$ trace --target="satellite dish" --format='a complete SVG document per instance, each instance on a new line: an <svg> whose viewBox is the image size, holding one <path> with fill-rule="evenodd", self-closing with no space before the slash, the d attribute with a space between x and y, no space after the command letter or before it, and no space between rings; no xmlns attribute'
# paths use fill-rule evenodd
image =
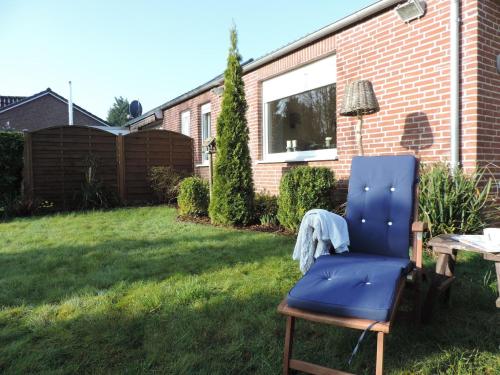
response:
<svg viewBox="0 0 500 375"><path fill-rule="evenodd" d="M132 118L134 118L138 117L142 115L142 107L141 103L137 100L134 100L130 103L129 108L129 113Z"/></svg>

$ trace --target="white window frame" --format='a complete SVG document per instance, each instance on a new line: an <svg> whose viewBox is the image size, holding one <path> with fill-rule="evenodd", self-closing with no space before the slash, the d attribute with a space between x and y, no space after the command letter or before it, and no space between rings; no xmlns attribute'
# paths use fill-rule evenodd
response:
<svg viewBox="0 0 500 375"><path fill-rule="evenodd" d="M190 136L190 129L191 121L190 110L186 110L186 111L181 112L181 133L185 135ZM185 128L186 123L184 122L187 122L187 131Z"/></svg>
<svg viewBox="0 0 500 375"><path fill-rule="evenodd" d="M321 160L337 160L337 148L318 150L275 153L269 153L268 142L268 118L267 103L293 95L308 91L336 83L337 78L336 59L336 55L332 55L278 76L262 82L262 116L263 132L262 136L263 152L263 160L259 162L297 162Z"/></svg>
<svg viewBox="0 0 500 375"><path fill-rule="evenodd" d="M203 145L204 140L210 137L211 135L211 124L212 120L211 111L211 103L207 103L201 106L200 127L201 145ZM204 136L203 127L203 121L204 117L208 112L210 115L210 123L208 127L208 135L207 133L205 138ZM202 148L201 153L201 164L204 165L208 165L209 163L208 157L205 161L204 158L205 154Z"/></svg>

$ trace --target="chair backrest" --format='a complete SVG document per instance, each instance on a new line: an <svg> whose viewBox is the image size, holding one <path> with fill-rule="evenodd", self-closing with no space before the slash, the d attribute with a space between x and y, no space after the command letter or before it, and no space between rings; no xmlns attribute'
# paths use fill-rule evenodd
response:
<svg viewBox="0 0 500 375"><path fill-rule="evenodd" d="M350 251L404 258L409 258L410 234L414 210L415 186L417 181L418 167L417 159L413 156L408 155L396 156L353 157L348 192L346 218L348 226L350 241Z"/></svg>

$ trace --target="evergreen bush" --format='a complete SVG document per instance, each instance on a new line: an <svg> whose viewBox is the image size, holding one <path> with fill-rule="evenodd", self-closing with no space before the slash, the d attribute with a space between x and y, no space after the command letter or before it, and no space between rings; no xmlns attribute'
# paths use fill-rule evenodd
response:
<svg viewBox="0 0 500 375"><path fill-rule="evenodd" d="M2 202L13 199L21 194L21 190L23 162L24 139L23 134L15 132L0 132L0 206L2 206Z"/></svg>
<svg viewBox="0 0 500 375"><path fill-rule="evenodd" d="M315 167L301 166L292 169L283 176L280 183L280 191L278 199L278 219L281 225L289 230L296 231L300 225L303 216L308 210L316 208L332 210L333 206L333 190L335 186L335 182L334 173L329 169L322 167Z"/></svg>
<svg viewBox="0 0 500 375"><path fill-rule="evenodd" d="M209 189L208 182L198 177L188 177L181 181L179 188L179 194L177 199L180 215L195 216L206 216L208 212L209 198Z"/></svg>
<svg viewBox="0 0 500 375"><path fill-rule="evenodd" d="M224 77L224 91L220 115L217 120L217 134L216 143L217 151L214 168L213 188L209 211L211 221L216 224L233 225L245 225L250 223L253 217L254 189L252 175L250 154L248 146L249 134L246 117L247 104L245 96L242 67L240 63L241 57L237 48L237 34L235 28L231 28L230 37L231 44L227 61L227 67Z"/></svg>

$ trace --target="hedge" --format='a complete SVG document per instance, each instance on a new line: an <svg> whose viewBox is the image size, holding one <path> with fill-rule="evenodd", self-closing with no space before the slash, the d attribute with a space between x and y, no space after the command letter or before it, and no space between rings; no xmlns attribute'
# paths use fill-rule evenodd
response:
<svg viewBox="0 0 500 375"><path fill-rule="evenodd" d="M0 132L0 202L10 199L20 194L21 190L23 163L24 137L22 133L12 132Z"/></svg>
<svg viewBox="0 0 500 375"><path fill-rule="evenodd" d="M179 188L179 194L177 199L180 215L195 216L206 216L208 212L209 198L209 189L208 182L198 177L188 177L181 181Z"/></svg>
<svg viewBox="0 0 500 375"><path fill-rule="evenodd" d="M332 171L323 167L315 167L301 166L292 169L283 176L280 183L280 193L278 199L278 219L281 225L289 230L296 231L300 225L303 216L308 210L316 208L331 210L333 207L333 190L335 186L335 179Z"/></svg>

